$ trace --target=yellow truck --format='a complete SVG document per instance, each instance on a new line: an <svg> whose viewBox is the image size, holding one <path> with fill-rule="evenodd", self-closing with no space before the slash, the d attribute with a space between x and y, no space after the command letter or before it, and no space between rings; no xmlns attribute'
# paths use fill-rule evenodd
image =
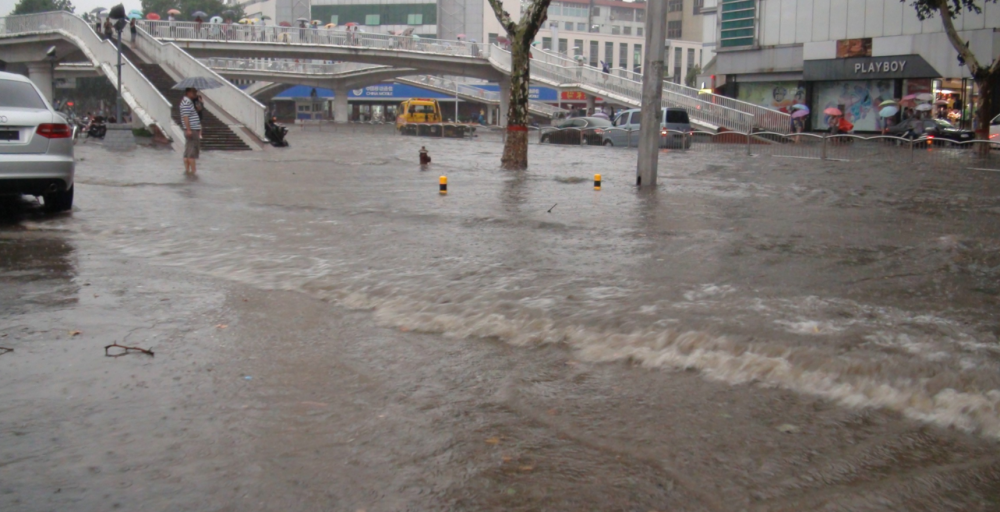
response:
<svg viewBox="0 0 1000 512"><path fill-rule="evenodd" d="M414 98L402 102L397 111L396 128L401 135L447 137L460 138L473 135L475 128L457 123L443 123L440 106L437 100L424 98Z"/></svg>
<svg viewBox="0 0 1000 512"><path fill-rule="evenodd" d="M436 99L413 98L402 102L397 112L396 126L398 130L402 130L404 126L411 124L424 124L431 123L440 124L442 121L440 106Z"/></svg>

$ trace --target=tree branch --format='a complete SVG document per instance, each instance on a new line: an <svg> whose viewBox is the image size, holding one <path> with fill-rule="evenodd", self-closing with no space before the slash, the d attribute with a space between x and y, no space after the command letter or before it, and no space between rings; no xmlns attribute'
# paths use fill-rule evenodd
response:
<svg viewBox="0 0 1000 512"><path fill-rule="evenodd" d="M498 20L507 33L508 37L513 36L516 29L516 24L511 19L509 13L503 10L503 6L501 0L488 0L488 2Z"/></svg>
<svg viewBox="0 0 1000 512"><path fill-rule="evenodd" d="M967 42L963 40L958 34L953 22L952 13L948 4L948 0L937 0L939 13L941 17L946 34L951 44L965 61L973 77L979 73L981 66L972 51L966 46ZM996 67L996 62L993 66Z"/></svg>
<svg viewBox="0 0 1000 512"><path fill-rule="evenodd" d="M529 6L522 22L530 25L541 26L547 16L547 11L550 1L540 0L535 0Z"/></svg>

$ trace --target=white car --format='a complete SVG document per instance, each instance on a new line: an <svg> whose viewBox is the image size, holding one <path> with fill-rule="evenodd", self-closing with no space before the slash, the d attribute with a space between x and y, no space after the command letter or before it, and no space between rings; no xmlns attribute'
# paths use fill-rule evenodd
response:
<svg viewBox="0 0 1000 512"><path fill-rule="evenodd" d="M27 77L0 71L0 195L32 195L42 197L46 210L53 212L70 210L73 204L75 163L74 158L73 129L61 115L55 111L36 86Z"/></svg>

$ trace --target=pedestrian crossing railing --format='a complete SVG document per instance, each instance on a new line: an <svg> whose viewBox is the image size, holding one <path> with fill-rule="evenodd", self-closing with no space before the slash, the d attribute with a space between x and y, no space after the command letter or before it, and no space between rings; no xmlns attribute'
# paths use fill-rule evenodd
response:
<svg viewBox="0 0 1000 512"><path fill-rule="evenodd" d="M791 119L789 114L672 82L663 81L662 101L665 107L682 107L687 109L692 117L720 128L743 131L769 131L787 134L790 130ZM606 89L627 95L634 107L641 105L642 75L625 70L604 70L587 64L581 59L575 60L543 50L532 49L531 60L533 77L537 75L536 70L545 70L549 76Z"/></svg>
<svg viewBox="0 0 1000 512"><path fill-rule="evenodd" d="M391 69L391 66L353 62L318 63L314 62L297 61L293 59L257 59L212 57L198 59L205 65L217 71L238 71L311 75L335 75L363 71L371 71Z"/></svg>
<svg viewBox="0 0 1000 512"><path fill-rule="evenodd" d="M478 58L487 58L490 46L470 41L432 39L413 35L397 35L369 33L353 29L358 27L310 28L224 23L140 20L139 24L155 37L162 39L258 43L275 43L341 46L358 48L396 50Z"/></svg>
<svg viewBox="0 0 1000 512"><path fill-rule="evenodd" d="M901 162L946 167L1000 171L1000 143L984 140L956 141L930 136L911 138L882 135L827 134L809 133L786 134L774 132L743 132L729 131L718 133L700 131L686 132L671 130L661 130L663 151L681 151L697 154L749 157L765 157L852 162L875 164L882 162ZM634 148L638 146L642 131L613 127L601 129L603 145L618 148ZM540 139L547 134L567 130L543 129ZM582 144L599 145L584 138ZM625 144L606 141L626 140Z"/></svg>

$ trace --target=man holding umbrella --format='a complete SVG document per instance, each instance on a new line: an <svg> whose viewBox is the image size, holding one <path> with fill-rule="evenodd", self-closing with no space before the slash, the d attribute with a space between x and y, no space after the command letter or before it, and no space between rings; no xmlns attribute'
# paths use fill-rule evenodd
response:
<svg viewBox="0 0 1000 512"><path fill-rule="evenodd" d="M200 118L195 108L194 101L197 97L197 89L193 87L186 87L185 94L180 104L180 113L185 135L185 146L183 155L185 167L185 174L195 175L197 171L197 160L200 154L201 127Z"/></svg>

